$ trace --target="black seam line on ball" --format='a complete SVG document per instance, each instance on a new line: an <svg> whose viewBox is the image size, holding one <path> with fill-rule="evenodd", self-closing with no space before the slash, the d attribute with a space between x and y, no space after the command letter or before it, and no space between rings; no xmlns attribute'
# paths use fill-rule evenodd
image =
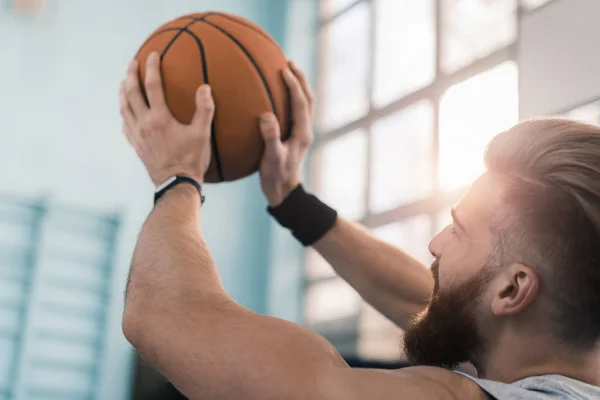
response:
<svg viewBox="0 0 600 400"><path fill-rule="evenodd" d="M149 37L145 40L145 41L140 47L135 57L136 58L138 57L141 50L145 47L148 42L160 35L167 32L176 31L180 31L183 29L178 27L174 27L172 28L166 28L160 31L154 33Z"/></svg>
<svg viewBox="0 0 600 400"><path fill-rule="evenodd" d="M227 20L250 29L259 34L268 40L279 48L279 44L272 38L268 35L252 26L243 22L230 17L228 15L218 12L210 12L195 20L205 21L209 17L214 15L219 16ZM292 113L291 100L288 104L288 125L285 132L282 132L281 140L284 142L291 138L292 130L293 126ZM288 99L291 98L290 95L289 90L286 86L286 90L288 93ZM269 89L267 89L268 94L270 95ZM192 16L187 18L193 18Z"/></svg>
<svg viewBox="0 0 600 400"><path fill-rule="evenodd" d="M252 63L262 82L269 99L273 113L278 117L276 106L272 94L265 77L256 62L252 57L248 51L238 40L225 30L222 28L209 21L203 20L198 21L202 22L213 27L222 33L226 36L240 48L251 62Z"/></svg>
<svg viewBox="0 0 600 400"><path fill-rule="evenodd" d="M211 21L206 21L206 18L214 15L222 17L227 20L250 29L259 34L274 44L279 48L279 46L275 40L261 31L250 25L243 22L230 17L226 14L218 12L208 12L201 17L186 16L181 19L191 19L195 21L200 21L213 22ZM285 132L282 132L281 139L284 142L290 139L292 135L293 122L292 113L292 107L291 100L288 104L288 125ZM289 88L284 89L288 92L287 99L292 98L290 97ZM271 96L269 89L266 90L270 98ZM250 56L251 61L253 61Z"/></svg>
<svg viewBox="0 0 600 400"><path fill-rule="evenodd" d="M248 24L243 21L235 20L237 19L232 18L226 14L218 12L209 12L198 18L197 17L187 16L180 18L183 19L193 19L197 21L204 20L208 17L213 16L219 16L232 22L245 27L259 34L272 43L278 46L280 45L271 37L260 30Z"/></svg>
<svg viewBox="0 0 600 400"><path fill-rule="evenodd" d="M210 12L197 19L204 21L211 16L218 16L223 18L231 22L245 27L259 34L273 44L279 48L279 44L271 37L260 30L257 29L251 25L239 20L232 18L226 14L218 12ZM288 104L288 125L285 132L282 132L281 140L284 142L288 140L291 136L293 125L291 105L291 101ZM288 100L290 97L289 90L286 86L286 90L288 93Z"/></svg>
<svg viewBox="0 0 600 400"><path fill-rule="evenodd" d="M211 140L212 154L214 158L216 168L219 180L222 182L224 181L224 177L222 167L218 146L216 135L215 122L214 124L214 120L211 125ZM198 46L201 58L203 72L204 78L204 83L209 84L208 71L205 50L201 40L198 36L191 31L186 28L182 30L192 36L195 40Z"/></svg>
<svg viewBox="0 0 600 400"><path fill-rule="evenodd" d="M167 45L163 51L160 57L161 61L162 60L175 41L189 26L193 25L193 24L197 21L193 20L185 26L181 28L177 28L181 30L171 39L171 40Z"/></svg>

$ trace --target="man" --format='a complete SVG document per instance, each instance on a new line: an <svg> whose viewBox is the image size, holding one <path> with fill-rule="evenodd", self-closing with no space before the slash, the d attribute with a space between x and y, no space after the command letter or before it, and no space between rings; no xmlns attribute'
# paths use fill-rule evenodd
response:
<svg viewBox="0 0 600 400"><path fill-rule="evenodd" d="M600 318L600 128L560 119L546 119L524 122L494 138L486 152L487 169L453 211L453 223L434 238L429 247L436 260L430 271L405 253L374 238L367 231L337 216L334 211L301 189L300 167L312 139L311 116L313 99L305 77L293 64L283 74L292 96L294 126L291 139L283 144L274 115L264 114L260 122L266 146L260 174L270 213L305 245L313 245L365 299L406 330L405 352L418 366L394 372L349 368L334 348L321 337L293 323L253 313L234 302L223 290L216 268L201 234L200 184L210 161L210 130L214 106L208 85L198 88L197 111L190 126L177 123L166 106L160 78L158 55L149 57L146 85L147 107L139 88L136 62L132 62L121 91L121 106L126 132L156 186L170 181L143 227L133 259L123 321L124 334L145 358L191 399L414 399L600 399L599 350ZM452 370L462 362L470 362L477 368L479 379ZM174 182L172 176L185 176Z"/></svg>

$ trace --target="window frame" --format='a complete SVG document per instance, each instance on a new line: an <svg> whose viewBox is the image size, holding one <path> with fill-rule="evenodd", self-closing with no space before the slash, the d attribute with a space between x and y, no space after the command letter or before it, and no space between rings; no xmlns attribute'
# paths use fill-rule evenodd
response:
<svg viewBox="0 0 600 400"><path fill-rule="evenodd" d="M520 0L516 0L516 19L517 31L513 42L446 75L442 69L442 0L434 0L435 56L435 76L430 84L380 107L376 106L373 101L375 64L376 32L376 19L375 4L377 0L356 0L335 14L319 20L318 29L316 98L322 96L325 86L323 58L322 32L330 24L361 3L368 3L370 25L367 32L369 45L367 93L368 99L368 110L366 114L341 126L325 131L317 131L311 155L333 140L358 129L364 129L367 135L366 176L364 200L365 214L357 222L371 229L403 221L422 214L430 216L432 238L441 222L440 212L456 203L465 193L466 187L449 192L442 192L439 180L439 164L440 100L447 89L474 76L487 71L508 61L514 61L519 68L517 44L520 36L520 22L523 14L535 12L537 8L528 10ZM372 139L373 125L379 120L401 111L423 100L429 100L433 107L433 150L432 154L433 188L430 196L410 203L400 204L393 208L382 212L372 212L370 206L370 197L372 177L371 165L372 161ZM308 179L311 187L319 186L320 165L319 160L309 156L309 170ZM336 275L310 279L305 273L304 278L304 294L312 284L332 279L341 279ZM356 314L359 319L363 307L359 307ZM340 335L345 336L356 332L341 332ZM555 0L551 0L538 8L546 6ZM305 310L303 303L302 316ZM318 331L320 327L313 327ZM517 84L520 89L520 80Z"/></svg>

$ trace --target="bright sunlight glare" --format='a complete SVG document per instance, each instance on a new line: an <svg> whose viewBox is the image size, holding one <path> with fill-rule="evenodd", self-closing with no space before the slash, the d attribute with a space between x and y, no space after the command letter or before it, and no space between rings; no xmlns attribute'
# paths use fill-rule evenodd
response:
<svg viewBox="0 0 600 400"><path fill-rule="evenodd" d="M440 146L439 173L441 190L448 191L461 188L469 184L484 171L483 156L486 146L492 137L515 124L518 120L518 73L516 63L509 61L449 88L443 96L440 105Z"/></svg>

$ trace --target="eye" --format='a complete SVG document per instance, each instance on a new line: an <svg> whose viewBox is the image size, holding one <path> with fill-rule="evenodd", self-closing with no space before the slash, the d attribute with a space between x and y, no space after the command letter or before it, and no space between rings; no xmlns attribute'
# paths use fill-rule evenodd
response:
<svg viewBox="0 0 600 400"><path fill-rule="evenodd" d="M456 235L457 235L457 230L454 224L450 224L449 226L451 234Z"/></svg>

